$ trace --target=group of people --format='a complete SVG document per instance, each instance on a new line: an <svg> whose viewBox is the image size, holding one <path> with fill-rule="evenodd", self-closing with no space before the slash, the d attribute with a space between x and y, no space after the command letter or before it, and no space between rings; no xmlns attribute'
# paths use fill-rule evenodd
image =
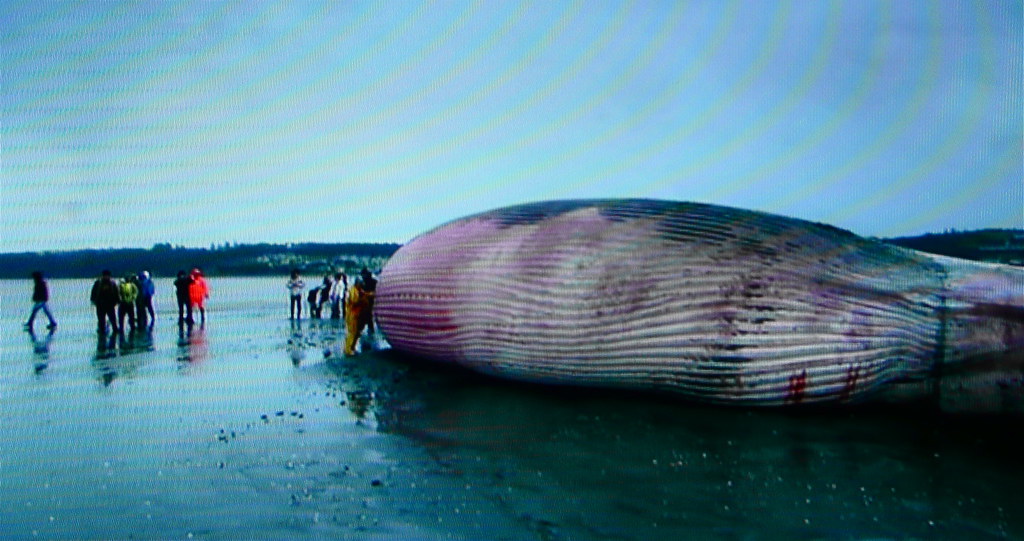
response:
<svg viewBox="0 0 1024 541"><path fill-rule="evenodd" d="M322 284L316 287L311 288L306 296L311 319L321 319L325 305L330 307L330 319L340 319L344 310L344 301L347 294L348 284L347 274L337 273L332 278L330 274L324 276ZM302 309L302 298L306 285L298 270L293 270L286 286L290 293L290 319L296 320L301 319Z"/></svg>
<svg viewBox="0 0 1024 541"><path fill-rule="evenodd" d="M149 272L128 273L119 281L114 279L110 270L103 270L91 289L90 299L96 310L98 334L107 335L109 325L115 333L123 334L126 329L146 328L151 329L155 322L154 298L157 290ZM311 318L321 319L325 307L330 307L330 319L344 319L346 330L344 351L346 355L355 355L355 347L364 330L374 333L373 312L377 280L368 269L363 268L351 287L348 286L348 277L343 273L325 275L321 284L309 290L307 298ZM196 268L189 273L183 270L178 271L174 284L178 308L178 324L193 325L193 308L199 308L201 326L205 326L205 302L209 297L209 286L201 270ZM32 272L34 283L32 299L33 307L24 328L31 332L38 312L42 311L49 320L48 330L54 331L58 324L48 306L49 290L42 272ZM298 270L293 270L286 286L290 294L290 317L294 320L301 320L303 295L306 285Z"/></svg>
<svg viewBox="0 0 1024 541"><path fill-rule="evenodd" d="M100 278L96 280L92 288L90 299L96 309L97 319L97 333L106 334L108 321L114 333L122 333L126 330L125 322L127 318L127 330L139 328L152 328L155 322L155 312L153 302L157 290L148 270L137 274L127 273L121 281L114 280L110 270L103 270ZM194 269L191 274L186 274L183 270L178 272L178 279L174 282L179 309L179 323L193 324L192 307L199 306L202 321L205 325L205 299L209 297L209 289L200 269Z"/></svg>
<svg viewBox="0 0 1024 541"><path fill-rule="evenodd" d="M115 333L123 333L125 329L125 320L127 317L129 329L152 327L155 322L155 313L153 302L155 295L155 285L147 270L137 274L127 272L121 281L114 280L110 270L103 270L100 278L94 282L90 296L91 303L95 306L97 317L97 332L106 335L108 322Z"/></svg>
<svg viewBox="0 0 1024 541"><path fill-rule="evenodd" d="M189 274L182 270L178 271L174 283L178 312L178 324L194 325L193 308L198 308L200 313L200 325L205 327L205 302L209 297L209 287L201 269L195 267Z"/></svg>
<svg viewBox="0 0 1024 541"><path fill-rule="evenodd" d="M377 281L368 269L363 268L352 286L348 286L347 276L343 273L335 273L333 277L329 274L325 275L321 284L309 290L306 300L309 306L310 318L315 319L322 318L324 306L330 306L330 319L344 319L346 324L345 355L355 355L355 346L364 329L368 329L369 333L374 333L373 318L373 310ZM303 292L306 286L305 282L301 277L299 270L293 270L286 286L290 295L290 319L301 320Z"/></svg>

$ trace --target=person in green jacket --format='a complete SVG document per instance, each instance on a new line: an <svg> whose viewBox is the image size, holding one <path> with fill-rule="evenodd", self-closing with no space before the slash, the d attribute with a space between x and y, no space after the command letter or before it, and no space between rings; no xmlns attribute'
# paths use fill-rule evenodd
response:
<svg viewBox="0 0 1024 541"><path fill-rule="evenodd" d="M130 330L135 330L135 304L139 294L136 275L132 273L128 273L118 287L119 301L118 309L119 319L119 329L123 334L125 317L127 314Z"/></svg>

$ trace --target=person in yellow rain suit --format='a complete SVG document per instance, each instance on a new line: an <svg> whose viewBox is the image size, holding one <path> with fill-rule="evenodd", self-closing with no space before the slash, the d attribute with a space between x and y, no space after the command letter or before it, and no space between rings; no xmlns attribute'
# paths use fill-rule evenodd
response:
<svg viewBox="0 0 1024 541"><path fill-rule="evenodd" d="M345 306L346 336L344 354L350 356L355 355L355 345L372 316L371 307L375 292L367 290L363 282L360 278L353 284L349 290Z"/></svg>
<svg viewBox="0 0 1024 541"><path fill-rule="evenodd" d="M118 311L118 315L119 321L118 330L123 333L125 318L127 314L130 330L135 330L135 305L139 292L136 277L134 273L128 273L123 281L118 286L118 294L119 298Z"/></svg>

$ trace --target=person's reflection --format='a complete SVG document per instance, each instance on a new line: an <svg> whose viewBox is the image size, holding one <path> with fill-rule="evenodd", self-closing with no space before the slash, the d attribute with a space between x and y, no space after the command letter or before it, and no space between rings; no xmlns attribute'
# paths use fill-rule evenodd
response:
<svg viewBox="0 0 1024 541"><path fill-rule="evenodd" d="M108 336L104 334L97 334L97 344L96 353L93 360L93 364L97 371L100 382L105 386L109 386L117 376L117 371L114 365L114 361L117 356L118 334L113 333Z"/></svg>
<svg viewBox="0 0 1024 541"><path fill-rule="evenodd" d="M177 359L179 363L194 364L202 363L207 358L207 345L204 326L195 326L191 324L180 323L178 327L178 339L177 343L178 349Z"/></svg>
<svg viewBox="0 0 1024 541"><path fill-rule="evenodd" d="M301 320L292 320L290 327L290 335L287 344L287 351L293 365L299 366L306 356L305 349L305 339Z"/></svg>
<svg viewBox="0 0 1024 541"><path fill-rule="evenodd" d="M34 370L37 375L47 368L49 363L50 346L55 332L55 328L50 329L42 339L38 338L34 331L29 327L28 332L33 346L34 358Z"/></svg>
<svg viewBox="0 0 1024 541"><path fill-rule="evenodd" d="M191 353L191 358L193 363L202 363L207 359L208 353L208 346L204 326L200 325L191 334L189 345Z"/></svg>
<svg viewBox="0 0 1024 541"><path fill-rule="evenodd" d="M118 336L118 348L122 354L126 354L133 353L136 348L136 331L133 326L127 333L120 333Z"/></svg>
<svg viewBox="0 0 1024 541"><path fill-rule="evenodd" d="M375 393L367 389L357 389L350 391L346 391L347 406L350 411L357 419L357 424L363 424L370 409L374 404Z"/></svg>
<svg viewBox="0 0 1024 541"><path fill-rule="evenodd" d="M186 363L191 362L189 346L189 341L191 325L186 326L185 322L179 322L178 327L177 354L177 361L180 363Z"/></svg>
<svg viewBox="0 0 1024 541"><path fill-rule="evenodd" d="M150 326L140 327L133 332L134 336L132 338L135 351L143 352L154 351L153 328L151 324Z"/></svg>
<svg viewBox="0 0 1024 541"><path fill-rule="evenodd" d="M345 336L345 325L343 320L324 320L321 332L319 344L324 360L342 359Z"/></svg>

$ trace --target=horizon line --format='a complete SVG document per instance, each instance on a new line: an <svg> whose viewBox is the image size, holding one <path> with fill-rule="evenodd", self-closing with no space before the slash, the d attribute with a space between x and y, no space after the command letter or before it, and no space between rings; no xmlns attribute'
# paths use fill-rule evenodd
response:
<svg viewBox="0 0 1024 541"><path fill-rule="evenodd" d="M253 241L249 242L225 241L223 242L212 242L208 245L201 246L193 245L175 244L168 242L158 242L146 247L140 246L115 246L72 248L24 250L9 251L5 249L0 249L0 255L63 253L90 251L139 250L152 250L161 245L169 245L171 249L200 250L213 250L221 248L230 248L238 246L252 246L265 244L276 246L284 246L309 244L318 245L365 244L374 245L395 245L402 246L407 243L394 241ZM1024 228L1012 227L986 227L977 229L963 229L949 228L940 232L929 232L917 234L889 236L871 236L857 235L863 238L882 240L898 239L940 235L983 232L988 231L1003 231L1024 233Z"/></svg>

